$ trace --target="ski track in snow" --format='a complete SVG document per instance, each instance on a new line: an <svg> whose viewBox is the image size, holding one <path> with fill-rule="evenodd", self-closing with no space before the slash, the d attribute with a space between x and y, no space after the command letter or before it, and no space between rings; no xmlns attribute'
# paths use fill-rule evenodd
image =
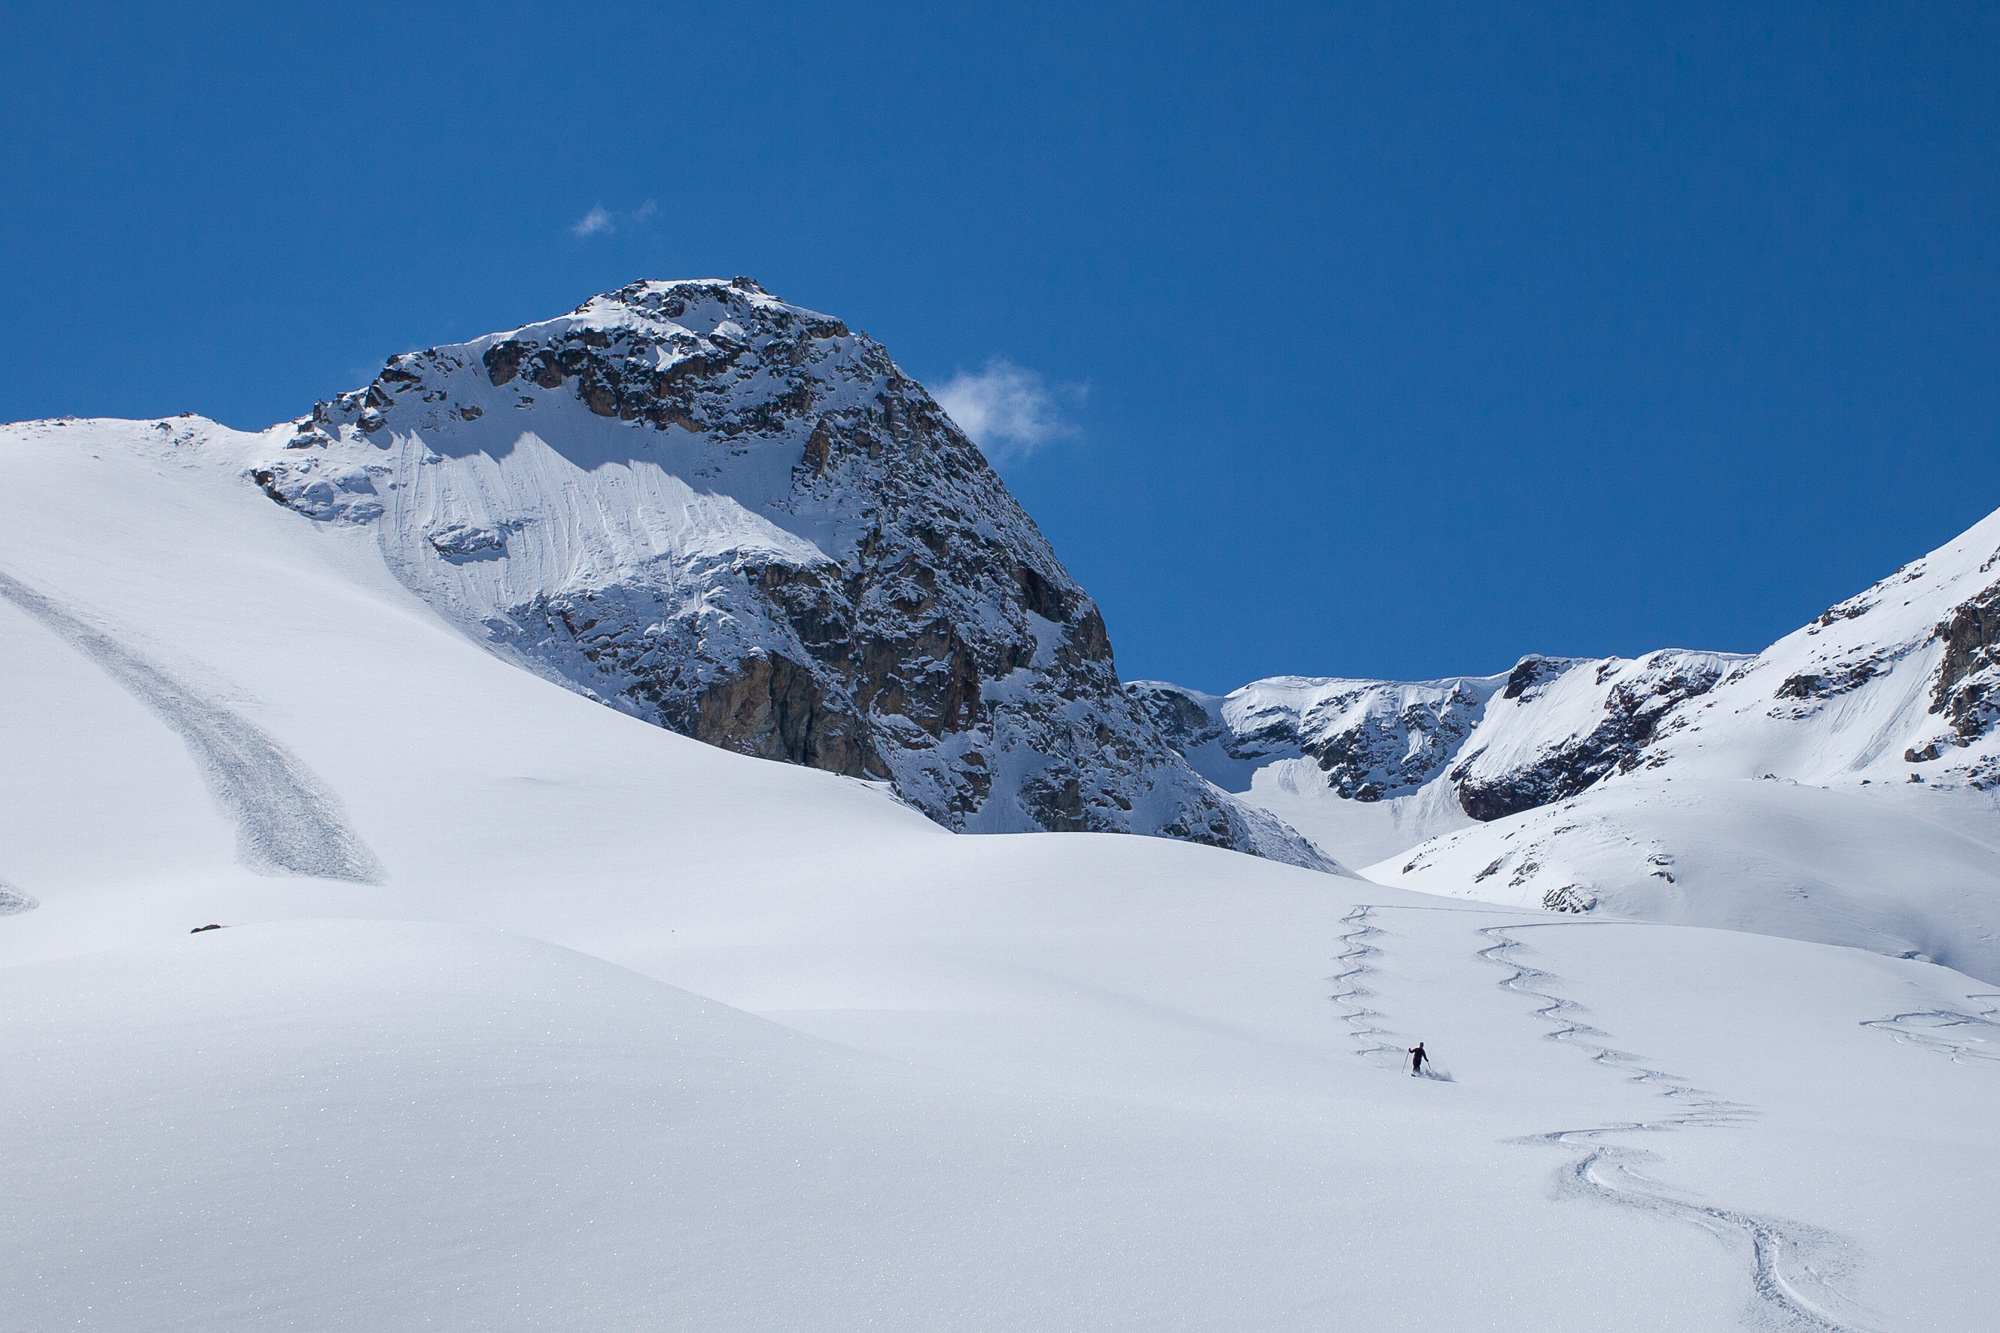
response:
<svg viewBox="0 0 2000 1333"><path fill-rule="evenodd" d="M1527 1139L1581 1152L1558 1176L1562 1192L1675 1218L1700 1226L1733 1247L1747 1244L1752 1262L1753 1304L1746 1323L1752 1328L1862 1333L1861 1311L1831 1285L1854 1267L1853 1246L1842 1237L1806 1224L1711 1206L1675 1197L1635 1168L1654 1155L1609 1141L1630 1133L1669 1133L1691 1127L1728 1127L1754 1114L1752 1108L1721 1099L1607 1044L1609 1035L1581 1021L1582 1007L1548 990L1562 979L1507 955L1526 946L1506 932L1560 926L1552 922L1485 927L1478 932L1494 942L1478 952L1479 958L1510 970L1501 987L1545 1002L1534 1014L1552 1027L1546 1038L1588 1050L1592 1061L1653 1089L1683 1109L1660 1119L1550 1132Z"/></svg>
<svg viewBox="0 0 2000 1333"><path fill-rule="evenodd" d="M152 662L86 623L69 609L0 572L0 594L93 661L182 738L217 802L230 814L236 826L239 858L253 870L364 882L376 882L382 873L377 859L347 823L336 798L306 765L247 719L203 697Z"/></svg>
<svg viewBox="0 0 2000 1333"><path fill-rule="evenodd" d="M1590 1198L1695 1224L1733 1248L1748 1248L1754 1301L1745 1323L1750 1328L1823 1333L1865 1333L1864 1313L1831 1285L1855 1267L1852 1245L1842 1237L1807 1224L1721 1208L1676 1197L1636 1169L1655 1155L1611 1141L1615 1136L1737 1125L1755 1113L1752 1108L1722 1099L1608 1044L1610 1035L1583 1022L1581 1006L1548 990L1562 979L1507 955L1526 946L1506 932L1582 925L1564 922L1518 922L1479 929L1491 942L1477 957L1510 971L1497 985L1544 1002L1534 1014L1552 1027L1546 1038L1588 1050L1591 1061L1650 1087L1682 1108L1665 1118L1543 1133L1522 1142L1554 1145L1580 1154L1558 1173L1558 1189L1569 1197ZM1372 922L1381 905L1359 904L1343 918L1341 969L1330 978L1359 1055L1381 1068L1401 1068L1403 1048L1381 1040L1390 1033L1376 1024L1384 1016L1364 1003L1373 994L1361 983L1383 951L1369 941L1386 933ZM1870 1024L1891 1028L1900 1038L1986 1059L1992 1053L1966 1050L1913 1021L1930 1020L1932 1029L1970 1023L1991 1024L1989 1019L1947 1012L1896 1016Z"/></svg>
<svg viewBox="0 0 2000 1333"><path fill-rule="evenodd" d="M1340 1005L1357 1046L1357 1054L1382 1067L1400 1063L1405 1054L1404 1048L1383 1040L1392 1034L1374 1025L1380 1014L1366 1006L1365 1001L1373 994L1361 985L1360 979L1373 969L1367 960L1381 952L1367 940L1384 933L1369 920L1376 909L1370 905L1358 905L1342 919L1351 928L1339 938L1345 947L1337 960L1343 968L1328 979L1338 988L1330 998Z"/></svg>
<svg viewBox="0 0 2000 1333"><path fill-rule="evenodd" d="M1908 1042L1944 1055L1956 1062L1971 1060L2000 1061L2000 1008L1989 1004L1980 1015L1953 1009L1940 1009L1900 1013L1884 1018L1863 1021L1862 1026L1887 1032L1899 1042ZM2000 1001L2000 993L1968 994L1969 1001Z"/></svg>

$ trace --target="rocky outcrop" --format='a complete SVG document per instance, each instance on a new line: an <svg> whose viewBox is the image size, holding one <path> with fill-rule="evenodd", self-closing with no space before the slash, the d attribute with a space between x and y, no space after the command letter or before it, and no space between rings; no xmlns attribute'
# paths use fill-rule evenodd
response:
<svg viewBox="0 0 2000 1333"><path fill-rule="evenodd" d="M1228 785L1227 764L1215 764L1216 756L1252 767L1278 759L1306 758L1323 774L1326 788L1345 799L1369 802L1410 794L1441 774L1479 721L1498 678L1467 678L1415 683L1277 676L1257 682L1221 699L1160 682L1136 682L1126 687L1171 742L1211 779Z"/></svg>
<svg viewBox="0 0 2000 1333"><path fill-rule="evenodd" d="M1310 715L1303 720L1307 738L1302 748L1327 775L1329 788L1344 798L1368 802L1413 792L1434 778L1453 759L1482 716L1487 699L1472 681L1455 681L1429 688L1417 687L1393 691L1377 687L1338 694L1321 705L1324 711L1338 715L1340 726Z"/></svg>
<svg viewBox="0 0 2000 1333"><path fill-rule="evenodd" d="M1125 688L1169 743L1184 754L1210 744L1227 745L1231 754L1243 758L1241 740L1220 717L1210 711L1194 693L1164 682L1136 681L1127 684Z"/></svg>
<svg viewBox="0 0 2000 1333"><path fill-rule="evenodd" d="M392 569L421 596L503 652L613 706L723 748L889 784L903 799L949 827L971 831L1096 830L1161 834L1323 866L1326 860L1269 815L1236 802L1194 773L1120 684L1102 617L971 441L879 345L836 319L787 304L744 280L636 284L591 300L569 316L462 344L395 357L369 387L318 407L282 453L253 469L253 479L277 500L319 520L376 525Z"/></svg>
<svg viewBox="0 0 2000 1333"><path fill-rule="evenodd" d="M1173 747L1205 778L1228 791L1241 791L1247 784L1248 774L1263 763L1302 755L1295 714L1280 708L1252 717L1239 707L1229 719L1225 717L1226 700L1162 682L1140 681L1127 684L1126 692Z"/></svg>
<svg viewBox="0 0 2000 1333"><path fill-rule="evenodd" d="M1957 607L1935 632L1944 649L1931 692L1931 713L1944 715L1956 742L1963 747L1991 733L2000 713L2000 609L2000 585L1996 585ZM1938 758L1938 747L1933 743L1925 760Z"/></svg>
<svg viewBox="0 0 2000 1333"><path fill-rule="evenodd" d="M1155 681L1128 686L1166 736L1206 772L1204 750L1250 764L1295 756L1308 758L1319 768L1330 796L1363 803L1408 797L1441 780L1450 783L1460 806L1473 820L1489 821L1573 795L1611 773L1631 771L1647 761L1644 754L1678 704L1706 692L1738 658L1729 655L1666 650L1635 660L1525 657L1504 677L1468 677L1415 683L1290 677L1264 679L1218 700Z"/></svg>
<svg viewBox="0 0 2000 1333"><path fill-rule="evenodd" d="M1489 725L1490 741L1471 750L1450 772L1463 810L1476 821L1488 822L1574 796L1612 773L1631 772L1648 762L1647 749L1680 703L1710 691L1734 659L1718 654L1663 650L1635 660L1612 658L1593 662L1527 657L1511 672ZM1526 713L1547 695L1542 717L1509 724L1508 712Z"/></svg>

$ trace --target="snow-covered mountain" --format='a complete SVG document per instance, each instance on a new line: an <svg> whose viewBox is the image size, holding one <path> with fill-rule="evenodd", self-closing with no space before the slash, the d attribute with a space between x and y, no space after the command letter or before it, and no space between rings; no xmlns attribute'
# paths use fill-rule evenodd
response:
<svg viewBox="0 0 2000 1333"><path fill-rule="evenodd" d="M1100 830L1172 836L1330 870L1332 864L1260 807L1231 799L1192 771L1120 687L1102 617L971 441L878 344L833 318L782 302L743 279L637 283L586 302L568 316L392 359L370 386L320 406L252 459L249 472L274 500L319 522L371 529L395 577L479 641L591 697L725 749L890 783L901 797L946 827L969 832Z"/></svg>
<svg viewBox="0 0 2000 1333"><path fill-rule="evenodd" d="M1679 702L1707 690L1739 657L1665 649L1636 660L1527 657L1507 674L1420 682L1280 677L1255 682L1220 698L1161 682L1135 682L1127 688L1200 772L1225 789L1245 794L1354 863L1370 862L1467 823L1497 819L1574 795L1609 776L1649 764L1648 749Z"/></svg>
<svg viewBox="0 0 2000 1333"><path fill-rule="evenodd" d="M1637 659L1524 659L1504 676L1411 683L1279 677L1216 698L1153 681L1127 687L1200 772L1268 809L1371 876L1433 892L1579 911L1603 903L1629 915L1727 925L1950 960L1979 976L2000 977L2000 696L2000 513L1753 656L1665 649Z"/></svg>
<svg viewBox="0 0 2000 1333"><path fill-rule="evenodd" d="M703 744L552 683L550 658L463 633L469 611L383 558L392 509L463 467L416 556L500 578L488 531L514 552L513 468L545 467L541 496L594 552L604 526L637 523L619 488L682 494L628 455L579 463L526 436L400 472L395 414L445 408L434 388L383 409L375 432L286 451L294 430L244 436L201 421L50 421L0 428L0 1201L0 1327L137 1333L256 1333L275 1328L566 1330L1394 1330L1980 1329L1991 1322L1990 1238L2000 1230L2000 1031L1991 984L1919 959L1541 906L1464 902L1162 838L1081 833L956 837L873 782ZM1702 847L1663 868L1684 888L1749 863L1784 821L1826 840L1813 854L1879 884L1896 865L1981 855L1934 803L1988 799L1968 773L1943 785L1672 778L1642 762L1554 803L1460 832L1626 855L1604 803L1586 843L1563 809L1630 797L1631 818ZM1217 756L1348 783L1340 808L1378 815L1423 792L1457 795L1448 776L1482 726L1556 702L1558 690L1499 678L1374 694L1313 716L1374 718L1346 744L1207 737ZM1914 697L1912 722L1977 716L1983 630L1939 643L1943 712ZM1900 591L1768 668L1776 692L1843 630L1888 622ZM1682 764L1721 753L1721 704L1681 731L1657 725ZM744 543L734 499L689 483L679 510ZM270 501L246 470L308 507L380 504L381 517L314 518ZM1791 723L1746 713L1747 752L1768 763ZM1817 728L1922 654L1816 703ZM1979 738L1917 764L1933 777L1982 752ZM1420 1040L1445 1073L1410 1078L1404 1052ZM1812 889L1800 917L1832 920L1840 904ZM1684 829L1657 813L1690 790ZM1594 735L1589 715L1547 737Z"/></svg>
<svg viewBox="0 0 2000 1333"><path fill-rule="evenodd" d="M1222 698L1155 681L1132 682L1127 689L1199 772L1221 787L1266 807L1324 848L1340 847L1346 864L1360 865L1470 821L1444 775L1505 678L1462 678L1416 683L1277 676L1253 683Z"/></svg>

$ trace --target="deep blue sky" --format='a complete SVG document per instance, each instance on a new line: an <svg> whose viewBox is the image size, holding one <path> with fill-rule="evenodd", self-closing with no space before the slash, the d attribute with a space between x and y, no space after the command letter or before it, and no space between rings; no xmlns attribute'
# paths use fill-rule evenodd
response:
<svg viewBox="0 0 2000 1333"><path fill-rule="evenodd" d="M1107 615L1122 672L1220 690L1271 673L1426 675L1504 670L1521 653L1630 654L1665 645L1754 649L2000 507L2000 14L1959 5L1478 5L993 7L970 19L941 6L350 5L310 18L282 6L6 5L0 57L0 417L200 412L242 427L264 426L365 380L386 354L542 318L632 278L752 274L773 291L872 332L914 376L935 383L1000 356L1088 394L1067 406L1078 432L1006 467L1009 481ZM581 238L570 228L596 206L616 229Z"/></svg>

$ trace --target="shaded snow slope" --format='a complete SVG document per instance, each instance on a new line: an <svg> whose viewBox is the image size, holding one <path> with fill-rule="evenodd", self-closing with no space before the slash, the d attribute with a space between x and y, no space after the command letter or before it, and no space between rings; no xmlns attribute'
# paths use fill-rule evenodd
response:
<svg viewBox="0 0 2000 1333"><path fill-rule="evenodd" d="M251 473L274 500L318 522L367 528L397 579L478 640L591 697L723 748L890 783L901 797L947 827L968 831L1102 830L1173 836L1330 869L1314 850L1265 811L1233 800L1192 772L1120 688L1101 614L969 439L879 345L834 318L785 303L740 280L634 283L554 320L393 358L371 386L327 404L246 456Z"/></svg>
<svg viewBox="0 0 2000 1333"><path fill-rule="evenodd" d="M0 921L0 1308L19 1326L225 1333L281 1327L559 1329L1637 1329L1978 1327L1993 1308L1986 1241L2000 1225L2000 1159L1988 1113L2000 1081L1992 990L1938 965L1751 935L1445 901L1182 842L1080 833L958 838L863 780L727 753L595 704L486 652L390 574L366 526L310 523L264 499L191 423L169 423L156 448L117 451L95 427L50 425L0 436L0 571L270 741L314 777L380 868L374 882L290 873L241 853L238 816L184 733L73 634L0 599L0 880L40 905ZM1453 1081L1410 1078L1399 1057L1421 1038Z"/></svg>

